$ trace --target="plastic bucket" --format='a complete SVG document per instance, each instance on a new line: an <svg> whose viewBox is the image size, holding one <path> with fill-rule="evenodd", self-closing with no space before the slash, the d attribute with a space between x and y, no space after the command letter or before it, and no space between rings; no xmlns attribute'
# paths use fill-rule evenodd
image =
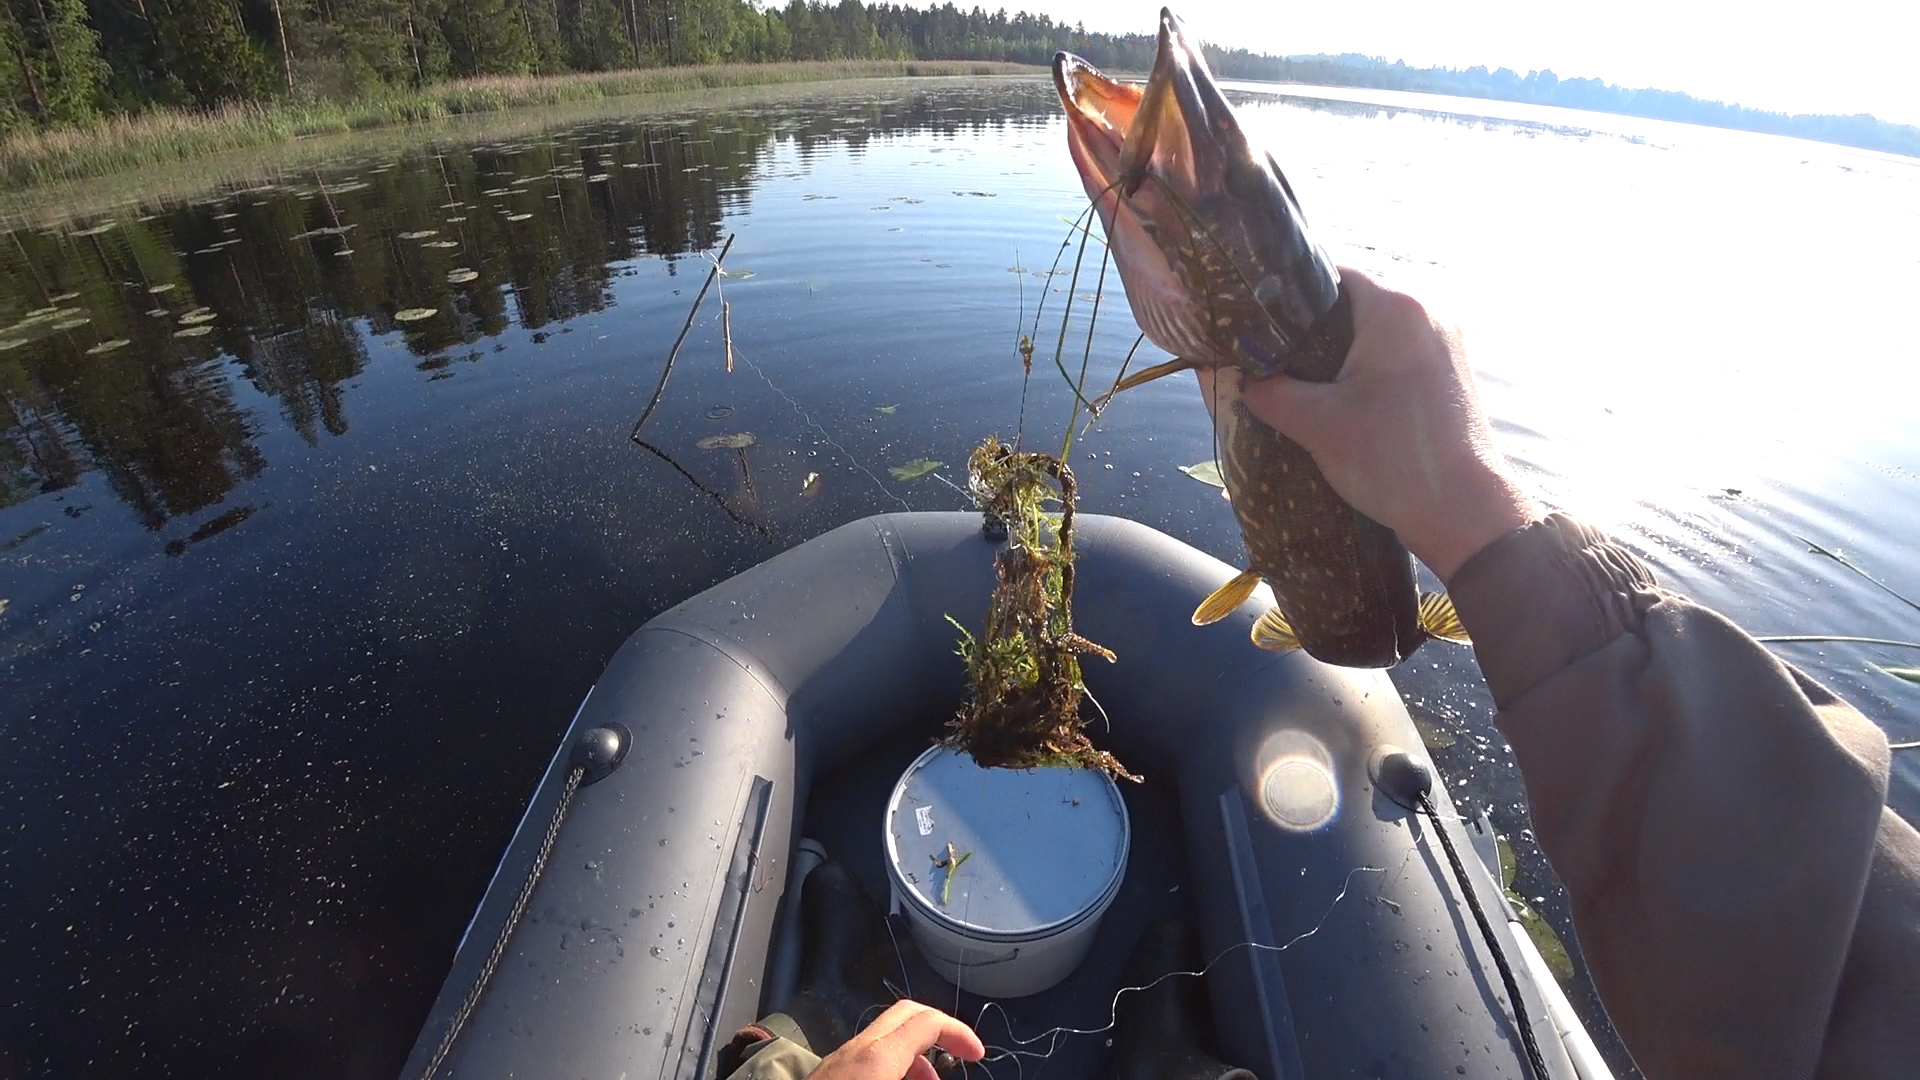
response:
<svg viewBox="0 0 1920 1080"><path fill-rule="evenodd" d="M1066 978L1086 956L1101 918L1117 894L1125 872L1131 825L1117 786L1107 774L1074 768L1019 770L979 768L969 756L937 746L918 757L895 786L885 814L886 861L896 908L904 913L916 943L932 967L960 988L985 997L1007 998L1039 993Z"/></svg>

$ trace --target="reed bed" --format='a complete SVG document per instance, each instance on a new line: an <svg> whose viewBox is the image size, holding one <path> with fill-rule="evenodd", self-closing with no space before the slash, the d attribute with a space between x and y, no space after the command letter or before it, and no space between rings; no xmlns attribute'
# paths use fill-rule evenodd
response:
<svg viewBox="0 0 1920 1080"><path fill-rule="evenodd" d="M980 61L797 61L759 64L743 63L543 76L494 76L451 81L423 88L344 101L235 104L211 111L161 110L116 116L88 126L14 133L0 138L0 182L19 188L172 163L226 151L292 141L301 138L441 119L459 115L637 95L771 84L868 78L1020 74L1038 70L1025 65Z"/></svg>

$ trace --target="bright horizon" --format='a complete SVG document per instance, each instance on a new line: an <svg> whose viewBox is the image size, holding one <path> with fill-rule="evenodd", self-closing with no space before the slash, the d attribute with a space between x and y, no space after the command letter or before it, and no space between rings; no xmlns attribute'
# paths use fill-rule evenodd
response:
<svg viewBox="0 0 1920 1080"><path fill-rule="evenodd" d="M1681 91L1697 97L1787 113L1869 113L1886 121L1920 125L1920 74L1916 74L1914 49L1920 41L1920 4L1882 0L1830 0L1820 5L1718 0L1623 0L1544 3L1521 0L1371 0L1367 3L1273 4L1226 0L1185 0L1173 8L1204 41L1278 55L1360 53L1420 66L1509 68L1519 71L1550 69L1562 78L1591 77L1628 87ZM1153 31L1160 4L1146 0L1036 0L1006 4L1009 11L1025 8L1094 30L1118 33Z"/></svg>

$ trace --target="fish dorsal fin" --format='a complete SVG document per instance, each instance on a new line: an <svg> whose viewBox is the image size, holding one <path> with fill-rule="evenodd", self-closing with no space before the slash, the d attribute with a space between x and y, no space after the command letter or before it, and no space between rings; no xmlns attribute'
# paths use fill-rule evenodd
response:
<svg viewBox="0 0 1920 1080"><path fill-rule="evenodd" d="M1252 627L1250 635L1253 644L1263 650L1277 652L1291 651L1301 647L1301 643L1278 607L1274 607L1264 614Z"/></svg>
<svg viewBox="0 0 1920 1080"><path fill-rule="evenodd" d="M1471 644L1471 640L1449 596L1443 593L1425 593L1420 596L1418 614L1420 627L1432 637L1462 644Z"/></svg>
<svg viewBox="0 0 1920 1080"><path fill-rule="evenodd" d="M1192 615L1192 623L1197 626L1209 625L1224 618L1249 598L1262 579L1262 575L1255 570L1249 569L1240 573L1201 602Z"/></svg>

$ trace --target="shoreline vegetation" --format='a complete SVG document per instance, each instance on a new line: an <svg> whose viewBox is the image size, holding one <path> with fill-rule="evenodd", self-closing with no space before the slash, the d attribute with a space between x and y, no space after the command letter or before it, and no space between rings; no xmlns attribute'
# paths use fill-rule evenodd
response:
<svg viewBox="0 0 1920 1080"><path fill-rule="evenodd" d="M0 182L15 190L185 161L219 152L476 113L668 92L870 77L1032 72L1066 49L1109 71L1146 71L1153 63L1154 35L1095 33L1039 14L838 0L617 0L173 0L122 4L80 0L0 0ZM1563 107L1803 138L1920 158L1920 129L1869 116L1791 115L1545 71L1421 68L1355 54L1286 57L1210 46L1207 59L1220 78L1420 92Z"/></svg>
<svg viewBox="0 0 1920 1080"><path fill-rule="evenodd" d="M89 125L18 131L0 136L0 179L10 186L29 187L100 177L145 167L164 166L216 154L326 136L517 109L722 89L863 79L1041 74L1044 69L1024 64L993 61L844 60L737 63L549 75L480 76L348 101L231 103L210 111L167 109L111 117Z"/></svg>

